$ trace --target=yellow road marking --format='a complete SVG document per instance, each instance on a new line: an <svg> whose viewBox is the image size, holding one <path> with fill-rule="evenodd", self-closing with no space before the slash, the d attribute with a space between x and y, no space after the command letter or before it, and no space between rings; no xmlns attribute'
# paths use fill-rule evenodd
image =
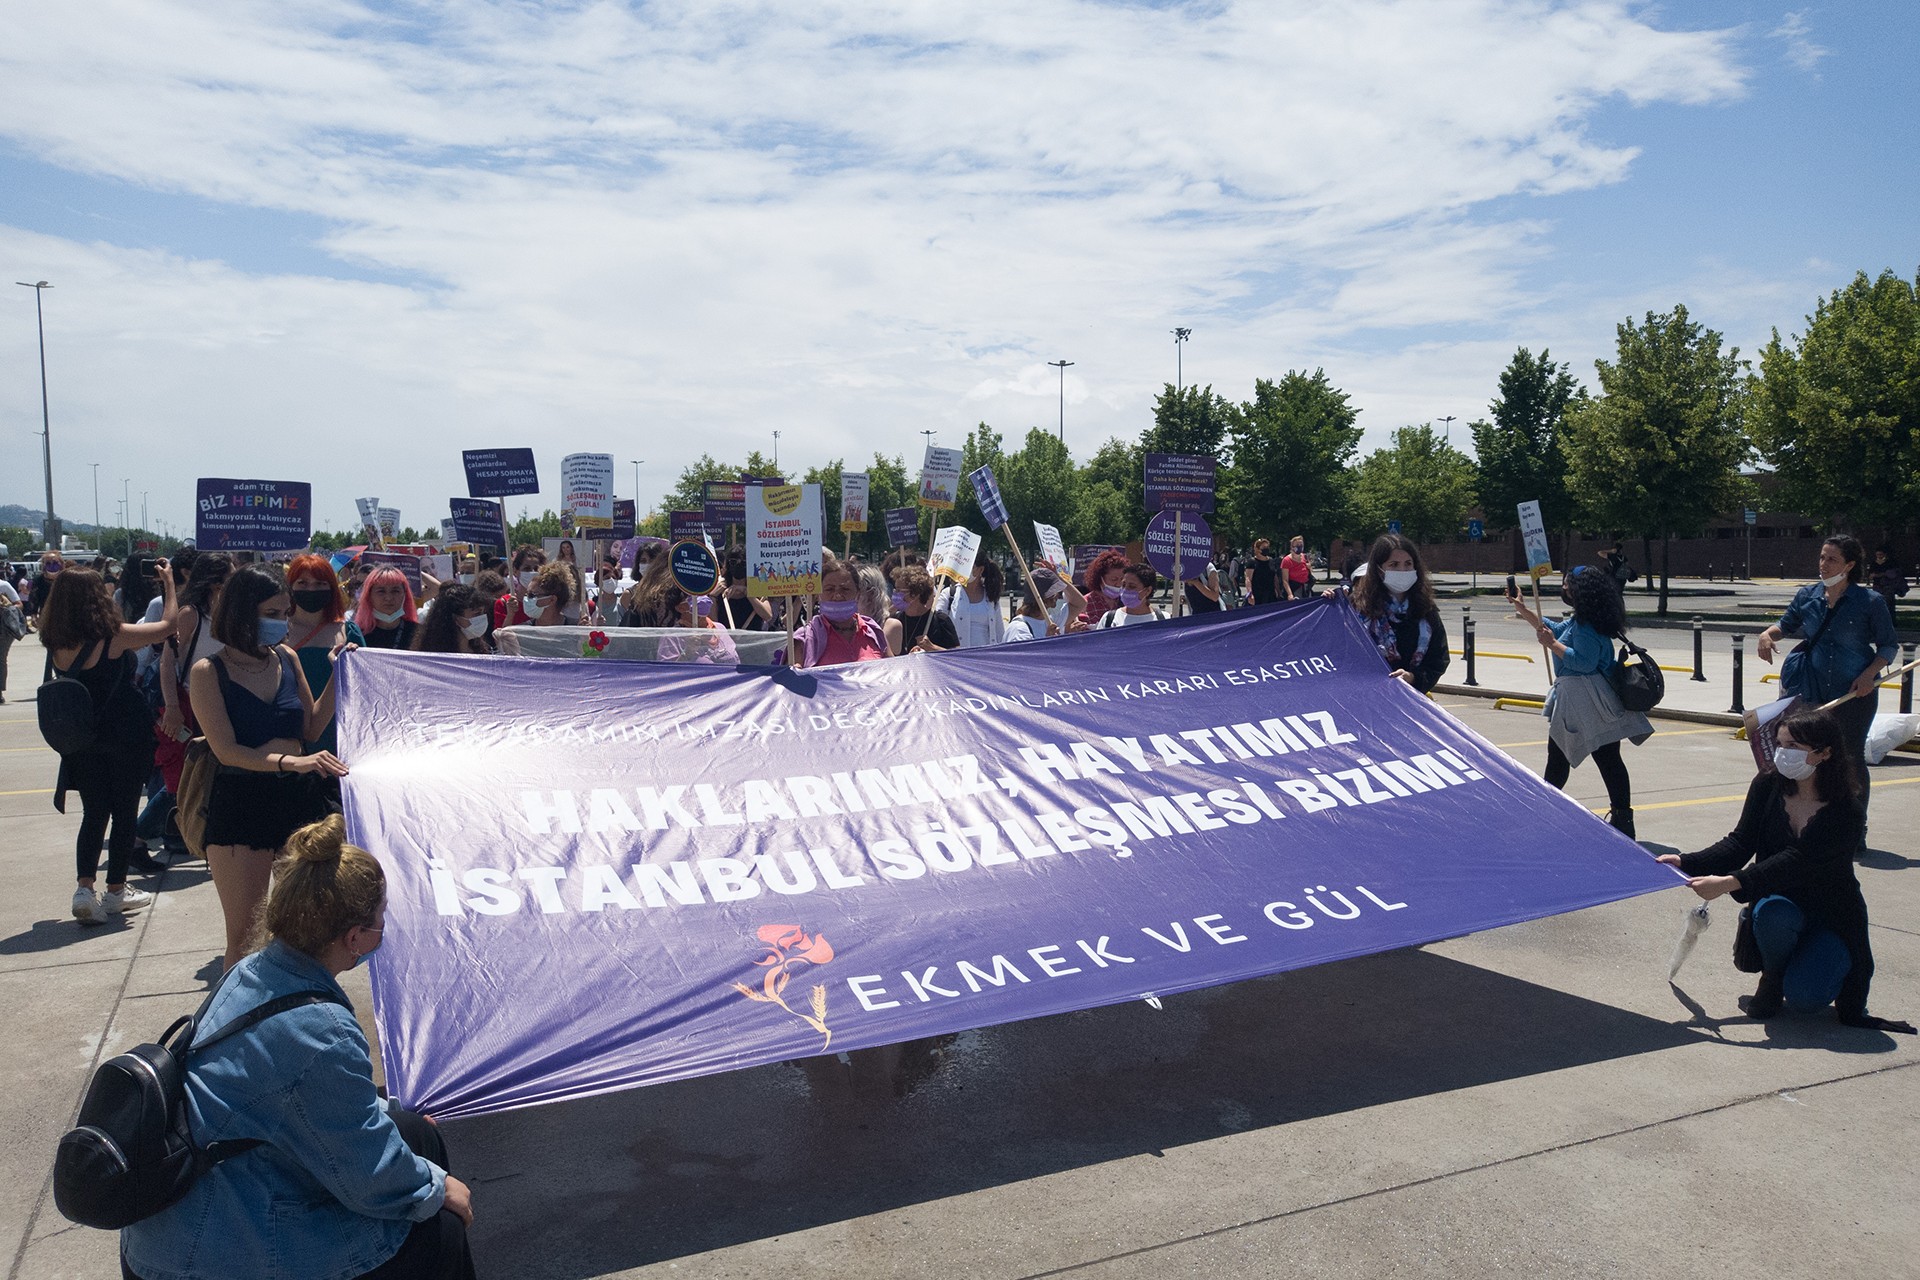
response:
<svg viewBox="0 0 1920 1280"><path fill-rule="evenodd" d="M9 753L17 753L37 751L49 751L52 749L44 745L39 746L22 748L0 748L0 754Z"/></svg>
<svg viewBox="0 0 1920 1280"><path fill-rule="evenodd" d="M9 791L0 791L0 796L14 796L48 794L52 794L54 788L47 788L45 789L36 789Z"/></svg>

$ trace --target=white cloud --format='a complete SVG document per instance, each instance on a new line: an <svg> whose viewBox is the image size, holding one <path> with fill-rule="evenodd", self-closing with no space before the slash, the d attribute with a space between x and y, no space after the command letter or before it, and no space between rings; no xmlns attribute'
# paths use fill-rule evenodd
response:
<svg viewBox="0 0 1920 1280"><path fill-rule="evenodd" d="M1788 62L1801 71L1817 74L1818 63L1831 54L1831 50L1816 43L1811 37L1811 26L1807 19L1808 10L1788 11L1778 26L1769 33L1770 37L1782 41L1786 47L1785 56Z"/></svg>
<svg viewBox="0 0 1920 1280"><path fill-rule="evenodd" d="M1535 306L1515 273L1542 245L1544 225L1489 203L1621 181L1634 150L1589 138L1583 123L1605 101L1705 103L1744 91L1730 33L1659 31L1624 4L1483 0L1150 8L1092 4L572 5L453 3L376 12L342 1L308 4L123 2L17 7L0 64L0 131L28 153L81 173L209 200L324 219L326 252L417 286L315 278L0 228L0 256L61 286L47 301L62 506L83 515L84 460L125 457L183 522L195 473L311 474L322 517L344 522L373 467L380 496L423 521L459 489L456 447L534 442L555 481L559 453L597 443L646 460L649 500L699 452L739 457L781 428L787 457L914 453L926 425L954 440L981 417L1013 439L1058 417L1057 358L1069 358L1067 439L1084 454L1111 433L1134 434L1173 366L1169 326L1193 325L1186 376L1244 396L1253 377L1320 363L1365 392L1371 427L1429 393L1394 379L1432 376L1449 357L1361 363L1352 344L1382 328L1499 323ZM24 368L19 325L0 326L0 367ZM33 500L33 476L9 465L0 500ZM23 418L35 386L0 387L0 411Z"/></svg>

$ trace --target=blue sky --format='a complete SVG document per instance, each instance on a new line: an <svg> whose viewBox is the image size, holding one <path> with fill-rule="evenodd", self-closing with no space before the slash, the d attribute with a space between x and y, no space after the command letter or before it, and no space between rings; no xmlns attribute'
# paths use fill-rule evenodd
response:
<svg viewBox="0 0 1920 1280"><path fill-rule="evenodd" d="M458 448L533 444L551 481L563 453L590 448L643 459L642 497L651 503L700 452L740 458L780 430L783 461L916 453L929 426L951 444L982 418L1013 440L1057 415L1055 358L1068 358L1067 439L1083 457L1109 436L1137 434L1174 363L1169 328L1190 325L1186 376L1245 399L1254 378L1320 366L1354 397L1373 448L1404 423L1481 414L1514 347L1548 347L1587 381L1622 318L1680 302L1747 352L1860 270L1915 273L1920 177L1911 132L1920 8L1909 3L1645 5L1508 0L1197 6L832 4L801 10L720 4L188 4L154 0L23 8L0 60L0 253L13 279L46 279L57 506L90 520L92 461L101 461L103 510L128 476L157 520L186 525L198 474L313 480L321 523L344 527L362 495L426 524L460 491ZM38 373L29 290L13 290L0 332L0 498L40 506Z"/></svg>

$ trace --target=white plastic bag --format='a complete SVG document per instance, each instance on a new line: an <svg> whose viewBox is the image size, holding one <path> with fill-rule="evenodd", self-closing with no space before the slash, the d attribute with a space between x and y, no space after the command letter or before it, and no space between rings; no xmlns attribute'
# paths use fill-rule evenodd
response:
<svg viewBox="0 0 1920 1280"><path fill-rule="evenodd" d="M1920 713L1901 714L1893 713L1882 713L1875 716L1866 740L1865 757L1869 764L1879 764L1889 752L1920 735Z"/></svg>

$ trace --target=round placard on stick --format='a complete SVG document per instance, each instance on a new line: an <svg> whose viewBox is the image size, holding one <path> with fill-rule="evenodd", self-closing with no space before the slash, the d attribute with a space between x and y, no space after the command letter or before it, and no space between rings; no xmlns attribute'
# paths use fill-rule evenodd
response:
<svg viewBox="0 0 1920 1280"><path fill-rule="evenodd" d="M669 566L671 575L677 585L688 594L697 596L709 594L718 583L720 570L716 557L702 541L682 540L672 544L669 551Z"/></svg>
<svg viewBox="0 0 1920 1280"><path fill-rule="evenodd" d="M1171 580L1201 576L1209 560L1212 549L1212 530L1198 512L1167 509L1158 513L1149 520L1144 539L1145 560L1161 575Z"/></svg>

